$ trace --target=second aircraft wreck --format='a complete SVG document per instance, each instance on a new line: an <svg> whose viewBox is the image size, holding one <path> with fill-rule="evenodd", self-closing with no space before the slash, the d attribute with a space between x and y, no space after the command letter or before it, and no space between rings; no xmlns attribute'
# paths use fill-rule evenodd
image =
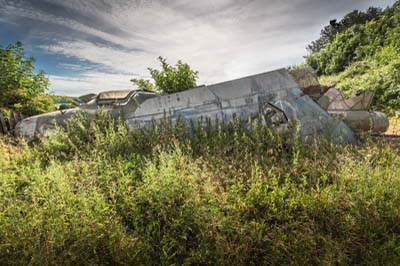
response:
<svg viewBox="0 0 400 266"><path fill-rule="evenodd" d="M216 84L198 87L174 94L160 95L154 92L139 90L113 91L103 92L99 94L89 102L77 108L30 117L18 123L15 130L16 135L31 138L37 135L47 135L55 131L56 125L65 126L67 121L77 112L83 111L90 115L95 115L100 109L108 112L113 116L121 115L130 128L134 128L138 125L145 125L155 120L162 119L166 115L170 117L173 122L179 119L196 122L207 117L211 122L222 121L229 124L235 116L246 122L261 115L264 121L280 131L285 130L290 122L298 122L300 135L304 139L313 138L317 135L329 136L335 143L352 143L356 141L355 132L366 132L381 133L385 132L388 126L388 118L382 113L369 111L369 106L372 100L373 94L364 91L353 99L346 99L342 93L334 88L328 89L320 86L313 72L310 68L289 73L285 68L269 72Z"/></svg>

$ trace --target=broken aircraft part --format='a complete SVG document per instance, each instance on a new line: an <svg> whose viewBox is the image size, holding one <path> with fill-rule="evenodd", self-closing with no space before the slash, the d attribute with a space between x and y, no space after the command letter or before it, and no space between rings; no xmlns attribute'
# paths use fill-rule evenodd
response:
<svg viewBox="0 0 400 266"><path fill-rule="evenodd" d="M355 110L359 111L362 110L366 111L369 110L371 104L374 96L374 93L371 91L359 91L355 97L348 99L345 97L344 93L335 88L331 88L319 98L318 102L320 106L329 111L336 111Z"/></svg>
<svg viewBox="0 0 400 266"><path fill-rule="evenodd" d="M323 96L319 98L318 103L332 115L343 121L354 131L358 133L365 132L371 132L377 134L386 132L389 126L389 122L387 116L381 112L369 111L369 109L373 99L374 93L370 91L359 91L355 97L347 99L342 92L334 88L330 88Z"/></svg>
<svg viewBox="0 0 400 266"><path fill-rule="evenodd" d="M355 111L351 110L347 111L336 111L332 111L328 112L333 116L343 121L354 131L358 133L366 133L370 132L376 134L382 133L386 132L389 126L389 122L387 117L384 113L380 112L374 112L359 110L360 111L355 110Z"/></svg>
<svg viewBox="0 0 400 266"><path fill-rule="evenodd" d="M319 85L317 77L312 68L305 68L289 72L300 86L304 94L308 95L318 102L318 104L332 116L343 121L347 125L354 131L358 133L368 132L375 134L381 134L387 131L389 125L389 121L386 115L380 112L370 111L370 107L375 93L371 91L358 91L354 97L350 98L346 98L343 92L335 88L325 87Z"/></svg>

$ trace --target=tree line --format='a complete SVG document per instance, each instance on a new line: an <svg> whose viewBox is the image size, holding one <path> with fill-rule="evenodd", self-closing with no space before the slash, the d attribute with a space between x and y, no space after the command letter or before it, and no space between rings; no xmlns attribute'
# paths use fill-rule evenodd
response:
<svg viewBox="0 0 400 266"><path fill-rule="evenodd" d="M306 63L316 70L323 83L336 83L337 87L350 95L361 89L375 91L374 107L393 113L398 112L400 106L400 1L398 0L391 6L383 10L378 8L369 8L366 12L354 11L345 16L340 22L334 20L322 30L320 38L313 42L308 47L309 53L306 57Z"/></svg>

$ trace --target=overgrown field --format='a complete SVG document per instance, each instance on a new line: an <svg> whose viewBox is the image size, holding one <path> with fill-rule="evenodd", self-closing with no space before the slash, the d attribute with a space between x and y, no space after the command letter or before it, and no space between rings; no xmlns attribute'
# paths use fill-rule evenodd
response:
<svg viewBox="0 0 400 266"><path fill-rule="evenodd" d="M321 139L310 145L297 140L295 131L285 136L277 136L266 126L255 124L248 130L238 122L223 128L208 126L192 131L180 124L174 127L166 120L150 129L139 129L131 133L120 123L99 119L92 123L89 130L84 130L84 120L78 119L71 122L67 131L33 143L16 142L9 139L0 139L0 265L356 265L400 265L400 150L385 143L375 143L368 139L360 146L337 146Z"/></svg>

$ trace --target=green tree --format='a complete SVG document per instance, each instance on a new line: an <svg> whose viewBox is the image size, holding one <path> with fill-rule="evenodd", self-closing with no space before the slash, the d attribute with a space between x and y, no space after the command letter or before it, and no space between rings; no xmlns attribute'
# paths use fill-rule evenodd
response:
<svg viewBox="0 0 400 266"><path fill-rule="evenodd" d="M174 93L186 90L197 86L196 82L198 78L198 71L193 71L187 63L183 63L179 60L175 66L172 66L167 63L166 59L160 56L158 59L161 64L162 70L152 69L154 68L148 68L149 71L154 83L148 80L144 79L132 79L131 82L136 85L140 88L155 91L157 91L168 94Z"/></svg>
<svg viewBox="0 0 400 266"><path fill-rule="evenodd" d="M43 71L36 73L34 71L34 65L35 59L32 57L26 57L24 51L21 41L16 43L8 45L7 47L0 46L0 110L6 111L9 110L19 112L28 115L32 115L44 112L49 111L53 108L52 100L50 96L46 94L48 86L48 80Z"/></svg>
<svg viewBox="0 0 400 266"><path fill-rule="evenodd" d="M337 19L330 20L329 25L326 26L321 30L320 37L307 46L307 51L311 54L320 52L323 48L327 47L335 38L337 34L341 33L356 25L360 25L377 18L382 15L383 12L381 8L371 7L367 9L367 11L363 12L356 10L353 11L344 16L344 18L338 22Z"/></svg>
<svg viewBox="0 0 400 266"><path fill-rule="evenodd" d="M361 60L374 58L382 63L388 63L383 61L379 58L383 49L387 47L393 47L393 51L399 51L400 46L398 40L400 33L400 12L399 7L400 1L397 1L393 6L388 8L383 11L372 7L368 9L367 13L359 13L354 11L350 13L339 23L337 27L344 27L346 30L341 30L334 34L333 38L327 42L323 49L317 52L314 52L307 56L307 63L318 71L319 74L326 75L337 74L353 63Z"/></svg>

